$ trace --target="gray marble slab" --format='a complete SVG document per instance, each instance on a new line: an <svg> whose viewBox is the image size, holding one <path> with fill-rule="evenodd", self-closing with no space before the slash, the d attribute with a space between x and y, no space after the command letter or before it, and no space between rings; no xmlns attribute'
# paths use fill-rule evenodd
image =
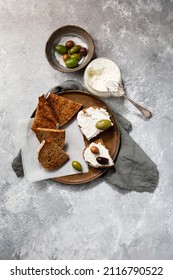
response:
<svg viewBox="0 0 173 280"><path fill-rule="evenodd" d="M0 122L1 126L0 135L0 172L1 176L0 191L0 259L173 259L173 155L173 91L172 87L173 71L173 0L135 1L115 0L103 1L76 0L70 1L38 1L0 0ZM120 67L128 95L144 106L148 107L153 113L153 118L148 121L144 121L136 109L127 101L108 100L107 102L132 122L133 127L132 136L157 165L160 175L158 186L154 193L123 192L108 185L100 178L87 185L72 187L60 184L50 180L33 183L28 183L25 179L17 178L11 167L11 163L19 148L17 138L16 124L18 119L28 118L36 106L38 96L54 86L68 79L73 79L83 83L83 73L65 74L55 71L48 63L44 55L45 44L51 33L59 27L68 24L79 25L88 31L94 39L97 57L105 56L115 61Z"/></svg>

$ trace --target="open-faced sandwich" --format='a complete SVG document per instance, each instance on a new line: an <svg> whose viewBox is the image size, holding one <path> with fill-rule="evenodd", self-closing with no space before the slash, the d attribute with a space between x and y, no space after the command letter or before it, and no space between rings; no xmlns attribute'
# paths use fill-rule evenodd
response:
<svg viewBox="0 0 173 280"><path fill-rule="evenodd" d="M95 141L91 143L90 144L90 145L84 149L83 154L84 160L91 166L97 168L106 168L110 167L114 165L114 163L109 153L109 151L105 146L103 139L99 139Z"/></svg>
<svg viewBox="0 0 173 280"><path fill-rule="evenodd" d="M82 132L88 140L89 140L95 137L112 126L113 126L113 124L110 116L106 109L98 107L91 107L93 106L89 107L79 111L77 115L77 121L80 128Z"/></svg>

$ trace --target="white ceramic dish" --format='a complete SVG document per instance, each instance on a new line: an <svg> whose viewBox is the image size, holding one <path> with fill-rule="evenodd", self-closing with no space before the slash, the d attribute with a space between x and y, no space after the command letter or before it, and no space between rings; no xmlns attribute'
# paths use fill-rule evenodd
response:
<svg viewBox="0 0 173 280"><path fill-rule="evenodd" d="M108 90L106 86L106 83L110 81L117 82L121 84L122 80L121 73L119 68L116 64L116 63L109 59L105 57L100 57L102 58L97 58L90 62L86 68L84 74L84 81L85 85L89 92L93 93L95 95L102 97L107 97L111 96L111 94Z"/></svg>

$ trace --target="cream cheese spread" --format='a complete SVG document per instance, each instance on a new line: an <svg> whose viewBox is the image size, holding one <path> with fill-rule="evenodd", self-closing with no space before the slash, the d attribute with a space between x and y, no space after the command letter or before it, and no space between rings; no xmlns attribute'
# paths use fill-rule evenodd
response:
<svg viewBox="0 0 173 280"><path fill-rule="evenodd" d="M108 149L100 143L95 143L93 142L85 149L83 154L84 158L84 160L90 164L92 166L96 168L103 167L107 167L112 166L115 164L110 156ZM109 160L108 164L103 165L97 162L96 157L99 156L107 158ZM90 151L92 150L90 150L92 146L96 146L99 150L99 154L95 154Z"/></svg>
<svg viewBox="0 0 173 280"><path fill-rule="evenodd" d="M106 84L108 81L112 81L120 83L122 82L120 69L118 67L113 61L107 58L101 57L103 58L98 58L89 63L85 70L84 77L84 81L86 86L88 90L89 91L94 94L99 96L106 97L111 95L108 90Z"/></svg>
<svg viewBox="0 0 173 280"><path fill-rule="evenodd" d="M79 113L77 115L77 121L80 128L82 132L86 137L89 140L94 137L96 136L104 130L97 129L96 127L96 123L101 120L107 120L111 121L109 113L103 108L96 108L90 107L79 111ZM111 123L111 127L113 125L112 121Z"/></svg>

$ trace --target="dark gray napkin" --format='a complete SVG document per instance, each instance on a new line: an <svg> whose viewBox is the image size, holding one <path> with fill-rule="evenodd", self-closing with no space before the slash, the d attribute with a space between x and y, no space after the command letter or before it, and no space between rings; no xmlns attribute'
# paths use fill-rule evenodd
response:
<svg viewBox="0 0 173 280"><path fill-rule="evenodd" d="M132 128L131 123L126 119L120 115L114 112L118 121L121 135L121 142L119 152L115 162L115 168L111 168L103 175L103 179L108 183L114 186L122 189L138 191L142 192L145 191L149 192L153 192L157 186L159 174L158 173L157 166L153 162L130 136L129 133ZM12 167L18 178L24 176L21 153L20 150L18 154L14 159L12 163ZM67 81L55 88L57 93L63 91L71 89L76 89L85 90L78 82L74 81Z"/></svg>
<svg viewBox="0 0 173 280"><path fill-rule="evenodd" d="M110 184L117 187L128 190L132 190L142 192L146 191L149 192L153 192L157 186L159 175L156 164L152 161L134 140L130 137L129 133L132 129L131 123L127 119L116 113L115 114L118 121L120 130L121 138L121 142L119 152L115 162L115 170L111 168L105 173L104 178L105 181Z"/></svg>

